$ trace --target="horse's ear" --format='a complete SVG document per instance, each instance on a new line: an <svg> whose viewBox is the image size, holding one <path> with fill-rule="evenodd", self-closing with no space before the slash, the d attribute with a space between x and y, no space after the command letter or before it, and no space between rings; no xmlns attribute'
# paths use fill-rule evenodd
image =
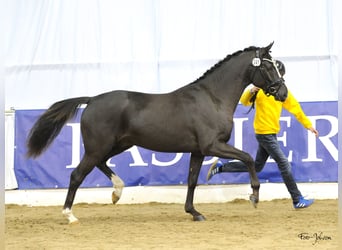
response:
<svg viewBox="0 0 342 250"><path fill-rule="evenodd" d="M272 47L274 43L274 41L273 41L266 47L265 48L265 49L267 52L270 51L270 50Z"/></svg>

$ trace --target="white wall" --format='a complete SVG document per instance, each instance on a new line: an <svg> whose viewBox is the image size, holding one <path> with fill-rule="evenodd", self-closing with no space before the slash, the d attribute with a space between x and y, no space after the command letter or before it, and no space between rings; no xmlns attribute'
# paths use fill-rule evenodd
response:
<svg viewBox="0 0 342 250"><path fill-rule="evenodd" d="M243 0L174 0L170 1L140 0L111 1L101 0L38 0L34 1L14 0L6 2L7 25L5 25L5 66L6 108L25 109L46 108L55 101L71 97L85 95L93 95L116 89L124 89L148 92L167 92L194 81L216 62L227 55L251 45L265 46L274 40L273 56L284 61L287 67L286 82L300 101L337 100L337 18L336 1L306 0L299 1L293 0Z"/></svg>
<svg viewBox="0 0 342 250"><path fill-rule="evenodd" d="M121 197L117 204L134 204L154 202L169 203L180 203L184 204L186 198L187 186L177 185L179 186L146 186L124 187ZM5 204L13 204L33 206L43 206L60 205L64 203L67 189L48 189L43 190L11 190L5 192ZM194 196L194 203L211 203L228 202L237 199L248 199L251 192L250 184L241 184L239 185L201 185L197 187ZM298 183L299 188L305 197L317 199L337 199L338 195L338 183ZM99 203L107 204L111 203L111 194L114 188L79 188L73 204L82 203ZM279 199L290 199L290 195L283 183L262 183L260 190L260 201Z"/></svg>
<svg viewBox="0 0 342 250"><path fill-rule="evenodd" d="M4 170L5 176L5 189L13 189L18 188L18 186L15 175L14 170L14 117L14 112L9 111L5 113L5 136L4 141L6 146L5 149L5 172Z"/></svg>

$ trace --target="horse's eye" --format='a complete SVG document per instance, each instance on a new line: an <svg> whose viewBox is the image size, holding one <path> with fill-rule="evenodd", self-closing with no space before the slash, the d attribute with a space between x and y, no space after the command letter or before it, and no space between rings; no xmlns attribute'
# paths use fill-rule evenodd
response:
<svg viewBox="0 0 342 250"><path fill-rule="evenodd" d="M268 91L270 92L268 93L275 94L276 92L276 88L274 87L270 87Z"/></svg>

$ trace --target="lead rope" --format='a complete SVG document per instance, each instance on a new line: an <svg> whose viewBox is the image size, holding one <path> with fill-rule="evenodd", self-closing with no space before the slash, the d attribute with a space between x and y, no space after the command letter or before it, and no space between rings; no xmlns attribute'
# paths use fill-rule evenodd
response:
<svg viewBox="0 0 342 250"><path fill-rule="evenodd" d="M259 90L257 92L256 90L250 99L249 102L252 103L251 107L249 109L246 113L246 114L250 113L251 110L255 108L255 103L257 95L257 94Z"/></svg>

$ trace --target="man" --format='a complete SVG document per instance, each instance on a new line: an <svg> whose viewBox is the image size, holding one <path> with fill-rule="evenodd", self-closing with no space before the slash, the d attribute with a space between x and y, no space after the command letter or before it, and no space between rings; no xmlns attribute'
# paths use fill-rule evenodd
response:
<svg viewBox="0 0 342 250"><path fill-rule="evenodd" d="M251 105L255 106L254 128L256 138L258 142L258 148L255 160L255 167L257 172L260 172L263 168L269 156L273 158L277 164L284 182L292 198L294 208L296 209L309 207L315 201L312 199L305 199L302 195L298 188L291 171L291 166L281 149L278 143L276 136L280 129L280 125L279 121L282 109L283 108L292 113L299 122L318 137L318 131L313 127L311 122L304 113L300 105L289 90L287 99L283 102L276 101L273 96L266 96L263 91L256 87L252 87L244 92L240 100L242 104L246 106ZM224 164L217 160L211 165L206 180L210 180L215 174L223 172L248 172L247 167L241 162L228 162ZM279 61L276 62L280 73L283 77L285 73L285 66Z"/></svg>

